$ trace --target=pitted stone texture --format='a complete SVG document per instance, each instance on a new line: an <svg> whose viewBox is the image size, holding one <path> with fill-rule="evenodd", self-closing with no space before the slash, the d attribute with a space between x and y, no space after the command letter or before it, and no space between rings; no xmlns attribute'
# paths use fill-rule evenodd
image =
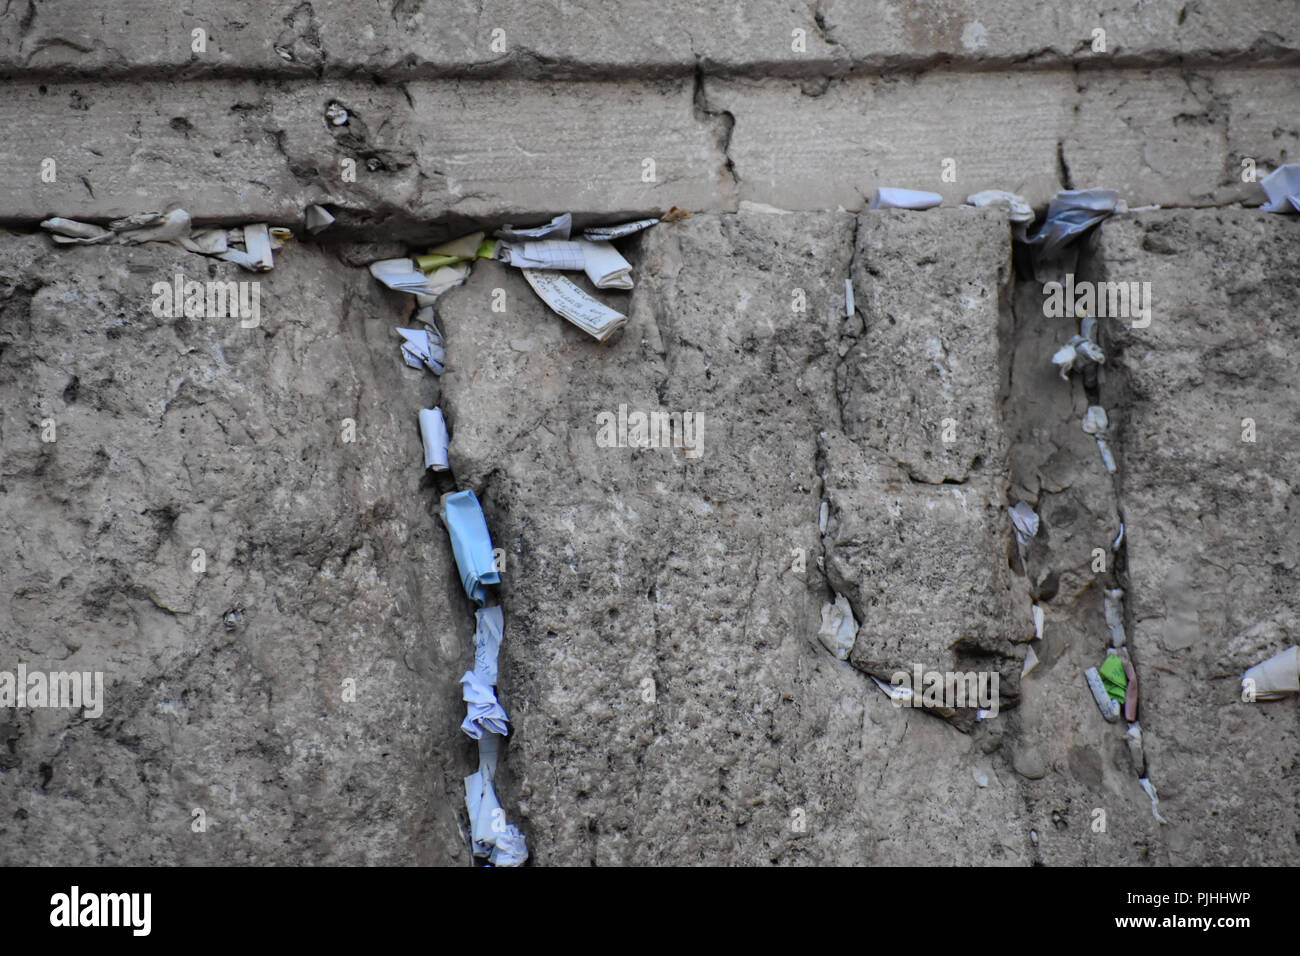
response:
<svg viewBox="0 0 1300 956"><path fill-rule="evenodd" d="M450 362L443 382L457 478L480 489L496 542L507 554L502 599L511 633L502 654L514 727L502 800L515 806L540 863L864 863L1030 859L1014 777L954 727L914 710L897 711L865 676L831 656L816 639L821 604L831 597L820 569L819 429L837 414L834 383L840 348L860 334L843 314L843 283L853 251L850 216L743 213L658 226L624 246L639 283L632 295L596 293L629 313L629 327L603 346L548 312L516 273L496 263L479 263L468 283L439 300ZM630 410L703 414L703 455L692 461L675 448L600 448L596 417L626 404ZM507 312L490 310L496 289L504 290ZM988 789L976 786L975 767L987 767Z"/></svg>
<svg viewBox="0 0 1300 956"><path fill-rule="evenodd" d="M863 208L879 186L903 187L940 193L948 205L961 204L968 195L990 187L1018 192L1034 203L1045 203L1058 188L1057 146L1068 125L1076 88L1071 75L1048 73L970 75L936 71L923 75L838 79L814 87L783 79L705 79L704 88L710 108L728 111L736 119L728 152L739 181L738 198L790 209ZM990 122L989 103L997 103L1006 123ZM956 182L944 181L946 167L955 170Z"/></svg>
<svg viewBox="0 0 1300 956"><path fill-rule="evenodd" d="M1158 0L1136 4L1122 0L1102 0L1064 5L1049 5L1024 1L989 3L978 0L925 0L903 3L892 0L828 0L817 5L828 38L843 48L848 59L868 62L891 56L901 58L927 50L959 61L1003 63L1069 63L1086 66L1149 61L1167 62L1167 58L1217 59L1250 52L1250 60L1291 59L1300 47L1300 35L1293 20L1267 0L1252 0L1230 7L1196 6L1177 0ZM1105 31L1102 39L1094 35L1096 28Z"/></svg>
<svg viewBox="0 0 1300 956"><path fill-rule="evenodd" d="M1200 74L1166 69L1068 73L1053 72L977 73L934 71L915 76L849 77L814 86L786 79L708 78L703 85L710 109L728 111L736 120L727 152L738 178L738 198L791 209L862 208L879 186L935 191L951 206L984 189L1010 190L1043 207L1059 188L1115 188L1128 204L1199 205L1264 199L1256 182L1242 182L1242 158L1252 158L1261 172L1296 156L1296 125L1289 111L1300 85L1295 70L1237 69Z"/></svg>
<svg viewBox="0 0 1300 956"><path fill-rule="evenodd" d="M1295 24L1280 4L1262 0L1241 0L1227 8L1165 0L1138 5L1112 0L1059 8L1027 0L1007 0L994 4L952 0L900 3L895 0L824 0L815 4L768 0L718 6L674 0L589 0L521 5L504 0L357 4L354 0L234 0L178 6L149 0L121 0L108 11L71 0L44 0L39 4L9 4L0 23L0 71L105 77L161 72L192 76L258 72L294 76L374 75L396 80L444 76L648 76L688 72L699 63L718 71L768 71L804 76L955 61L972 66L1024 63L1099 66L1184 60L1293 60L1299 46ZM1098 27L1106 31L1101 49L1094 49Z"/></svg>
<svg viewBox="0 0 1300 956"><path fill-rule="evenodd" d="M1285 113L1300 97L1300 71L1291 68L1205 71L1158 70L1127 75L1084 72L1078 78L1077 117L1064 138L1062 156L1074 187L1102 186L1116 189L1130 204L1203 205L1264 201L1262 190L1244 175L1254 169L1258 178L1300 154L1300 125Z"/></svg>
<svg viewBox="0 0 1300 956"><path fill-rule="evenodd" d="M827 436L825 482L832 515L826 536L828 574L835 590L848 596L862 626L849 659L855 666L888 682L896 671L911 674L918 663L926 671L980 671L999 674L999 693L1005 705L1016 700L1021 666L1015 644L1033 637L1026 590L1012 579L1005 557L1009 532L1001 484L995 475L978 475L961 485L931 486L913 481L876 452Z"/></svg>
<svg viewBox="0 0 1300 956"><path fill-rule="evenodd" d="M1007 446L1001 415L1003 298L1010 276L1006 219L990 210L963 210L866 212L860 216L853 272L855 293L866 329L847 348L836 378L842 426L851 443L828 433L824 440L825 476L832 517L825 537L831 584L849 597L862 624L851 658L855 665L884 679L919 664L926 670L998 671L1002 695L1014 701L1020 668L1015 643L1026 640L1027 601L1017 600L1006 558L1010 532L1000 468Z"/></svg>
<svg viewBox="0 0 1300 956"><path fill-rule="evenodd" d="M1299 559L1293 454L1300 437L1292 346L1299 332L1294 278L1300 265L1296 220L1253 211L1191 213L1155 212L1117 219L1104 225L1099 244L1098 279L1151 283L1152 320L1144 330L1120 319L1110 322L1117 364L1129 392L1120 417L1120 495L1128 531L1129 635L1139 675L1142 723L1151 775L1159 790L1171 863L1186 865L1217 863L1280 865L1300 861L1296 798L1300 733L1295 701L1242 703L1240 676L1246 668L1296 642L1300 617L1293 577ZM1247 418L1254 420L1256 442L1242 441Z"/></svg>
<svg viewBox="0 0 1300 956"><path fill-rule="evenodd" d="M9 237L0 268L0 497L0 669L103 671L106 701L99 719L55 709L6 710L0 718L0 858L66 864L468 863L458 828L472 750L456 729L463 713L457 678L470 658L471 623L442 532L429 514L435 495L422 487L416 412L432 393L430 382L402 369L393 332L400 303L368 277L307 246L280 250L274 272L257 277L165 245L55 248L45 237ZM190 279L251 280L260 284L260 326L242 329L238 318L164 318L154 314L155 282L170 283L178 272ZM55 442L41 442L46 420L53 421ZM345 701L345 681L355 682L355 701Z"/></svg>
<svg viewBox="0 0 1300 956"><path fill-rule="evenodd" d="M435 238L480 222L518 221L556 211L559 206L608 219L647 210L727 208L734 204L722 150L726 120L697 113L689 80L651 84L581 83L564 84L427 82L390 86L344 81L319 83L236 80L217 83L14 83L0 110L9 134L0 146L0 162L16 171L0 194L0 217L33 221L53 215L103 219L178 205L202 221L301 224L305 205L318 202L334 208L341 229L364 230L367 238ZM347 124L335 126L325 118L332 103L348 111ZM42 181L44 159L55 159L56 182Z"/></svg>
<svg viewBox="0 0 1300 956"><path fill-rule="evenodd" d="M1010 276L1009 233L1004 216L994 211L970 209L923 212L896 210L866 212L860 217L853 274L855 297L866 330L841 361L836 380L843 431L923 483L963 482L973 469L1002 460L1006 444L999 413L1002 298Z"/></svg>

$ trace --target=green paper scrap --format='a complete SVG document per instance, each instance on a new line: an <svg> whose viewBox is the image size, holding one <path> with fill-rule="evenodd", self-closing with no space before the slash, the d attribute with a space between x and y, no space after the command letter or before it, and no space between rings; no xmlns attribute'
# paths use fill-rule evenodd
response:
<svg viewBox="0 0 1300 956"><path fill-rule="evenodd" d="M427 274L447 266L479 258L490 258L494 255L496 247L495 241L485 239L484 232L476 232L431 248L426 254L414 256L418 268Z"/></svg>
<svg viewBox="0 0 1300 956"><path fill-rule="evenodd" d="M458 259L469 259L474 257L478 248L485 237L485 232L479 231L455 239L430 248L427 252L431 255L449 256Z"/></svg>
<svg viewBox="0 0 1300 956"><path fill-rule="evenodd" d="M442 267L463 261L462 257L431 253L416 256L415 260L418 268L426 274Z"/></svg>
<svg viewBox="0 0 1300 956"><path fill-rule="evenodd" d="M1113 654L1108 656L1098 669L1098 673L1109 696L1109 697L1123 704L1126 698L1127 678L1123 663L1119 656Z"/></svg>

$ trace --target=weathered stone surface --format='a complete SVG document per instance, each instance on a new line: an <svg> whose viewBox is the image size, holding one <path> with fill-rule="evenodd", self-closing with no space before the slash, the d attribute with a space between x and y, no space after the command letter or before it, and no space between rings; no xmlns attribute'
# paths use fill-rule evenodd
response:
<svg viewBox="0 0 1300 956"><path fill-rule="evenodd" d="M1003 296L1010 278L1009 233L1005 217L992 211L968 209L921 213L901 211L866 212L860 217L852 274L862 333L846 343L836 377L840 425L848 442L828 433L824 439L825 479L831 509L826 538L828 568L832 586L849 597L863 626L850 658L855 665L886 680L900 669L1001 671L1001 692L1014 701L1020 670L1013 643L1026 640L1027 600L1014 601L1005 555L1010 534L1000 473L1006 443L1000 413ZM1022 627L1008 629L1018 612Z"/></svg>
<svg viewBox="0 0 1300 956"><path fill-rule="evenodd" d="M1268 0L1252 0L1229 7L1195 6L1176 0L1156 0L1140 4L1111 0L1066 4L1045 4L1024 0L991 4L970 0L924 0L918 3L900 3L893 0L830 0L819 7L826 37L844 49L846 57L854 62L875 63L884 59L929 56L975 63L1110 65L1118 63L1167 62L1172 58L1218 60L1249 52L1249 61L1292 57L1300 43L1296 25ZM1095 37L1095 29L1104 30L1104 37Z"/></svg>
<svg viewBox="0 0 1300 956"><path fill-rule="evenodd" d="M1130 204L1199 205L1261 200L1259 185L1242 179L1242 160L1251 160L1261 175L1300 150L1288 107L1300 92L1295 70L1250 69L1186 75L1168 70L1095 73L926 73L915 77L845 78L817 84L770 78L617 82L421 81L390 85L356 81L16 82L0 109L8 134L0 148L0 160L13 171L0 189L0 219L28 224L51 215L102 219L181 204L202 221L300 223L307 203L327 203L339 216L338 231L416 240L438 238L503 219L541 217L564 208L607 219L677 206L702 211L731 211L742 199L788 209L859 209L881 184L938 191L950 206L985 188L1012 189L1040 206L1065 185L1115 187ZM331 103L348 110L348 124L334 127L324 116ZM990 124L987 103L998 103L1004 122ZM44 179L46 160L56 162L56 181Z"/></svg>
<svg viewBox="0 0 1300 956"><path fill-rule="evenodd" d="M1260 176L1284 162L1293 161L1300 150L1300 124L1286 116L1287 105L1300 99L1300 73L1293 69L1198 72L1161 70L1129 76L1112 73L1080 73L1076 120L1063 138L1062 156L1073 187L1102 186L1116 189L1132 204L1211 205L1264 199L1256 183L1243 181L1243 159L1249 159Z"/></svg>
<svg viewBox="0 0 1300 956"><path fill-rule="evenodd" d="M279 84L244 80L219 83L13 84L0 109L8 133L0 147L0 163L14 171L0 191L0 218L31 222L53 215L102 219L181 204L197 219L238 224L251 220L300 225L306 204L329 204L340 217L339 230L364 228L367 238L437 238L479 222L538 216L570 208L606 219L649 210L726 208L734 204L722 150L726 120L697 113L690 80L650 84L409 83L399 87L363 83ZM348 110L348 123L334 127L324 115L333 102ZM42 181L42 160L56 160L57 182Z"/></svg>
<svg viewBox="0 0 1300 956"><path fill-rule="evenodd" d="M1003 348L1002 305L1010 278L1010 235L1004 214L969 208L921 213L898 210L871 212L861 216L852 278L865 332L845 353L838 372L837 385L843 431L864 446L876 450L918 482L964 482L971 472L1003 457L1006 442L1000 423L1001 359Z"/></svg>
<svg viewBox="0 0 1300 956"><path fill-rule="evenodd" d="M878 186L898 186L935 192L950 206L983 189L1009 189L1042 206L1059 188L1114 187L1129 204L1199 205L1263 199L1259 186L1242 181L1241 158L1252 157L1261 171L1295 156L1295 124L1288 111L1300 87L1295 70L1229 70L1187 77L1174 70L963 74L938 70L914 76L850 77L813 86L787 79L705 79L708 108L729 112L736 120L727 151L738 179L738 198L791 209L862 208Z"/></svg>
<svg viewBox="0 0 1300 956"><path fill-rule="evenodd" d="M938 192L949 205L962 203L968 195L990 187L1011 190L1042 204L1058 189L1057 146L1068 126L1076 89L1071 74L967 74L936 72L915 76L837 79L812 87L787 79L705 79L704 88L710 108L729 112L736 119L728 151L737 176L739 198L790 209L863 208L879 186L896 186ZM990 123L986 106L996 102L1005 122ZM944 182L944 159L954 160L956 182Z"/></svg>
<svg viewBox="0 0 1300 956"><path fill-rule="evenodd" d="M993 772L989 788L977 788L974 767L992 767L972 738L920 711L897 711L865 676L832 657L816 640L820 606L830 595L820 567L822 480L850 482L852 474L824 457L819 432L838 419L835 385L842 344L864 341L860 320L843 317L843 287L853 250L853 219L842 215L745 215L701 217L652 229L631 252L640 285L630 297L602 293L603 299L630 307L628 328L603 347L547 312L517 275L496 264L480 265L468 284L441 302L451 364L444 379L456 479L481 489L491 526L509 555L502 599L513 631L507 650L517 733L510 746L515 799L541 863L770 863L1027 860L1029 843L1008 766ZM703 454L692 461L673 448L600 448L595 417L620 407L703 413ZM1005 823L995 828L971 827L972 815L988 813ZM921 624L918 642L944 630L946 620ZM507 312L489 310L495 289L505 289ZM806 311L795 311L796 289L805 291Z"/></svg>
<svg viewBox="0 0 1300 956"><path fill-rule="evenodd" d="M312 248L287 247L260 282L260 326L242 329L239 319L156 317L152 285L182 272L190 279L248 279L248 274L166 246L55 248L43 237L4 237L0 265L0 670L103 671L105 703L98 719L61 709L4 709L0 714L0 856L6 864L468 863L460 835L461 777L475 762L460 734L459 672L471 659L472 625L443 533L429 513L437 497L422 485L416 411L430 397L429 381L399 367L392 327L398 303L367 276ZM206 832L194 831L196 808L205 813ZM344 442L347 419L355 423L355 442ZM343 699L348 680L355 684L355 702Z"/></svg>
<svg viewBox="0 0 1300 956"><path fill-rule="evenodd" d="M625 77L689 73L698 63L718 72L762 71L806 76L954 62L965 65L1096 65L1234 61L1295 61L1300 36L1283 5L1265 0L1241 0L1230 5L1192 5L1176 0L1132 4L1118 0L1064 6L1017 0L991 4L960 0L900 3L895 0L828 0L813 5L782 0L760 0L723 7L672 0L574 0L561 4L517 4L504 0L362 4L350 0L202 2L181 7L152 0L119 0L110 10L68 0L45 0L41 3L9 4L0 18L0 72L104 77L176 72L191 76L229 75L234 72L307 76L372 75L401 79L453 76ZM201 51L196 49L195 28L206 31ZM1100 49L1094 47L1098 27L1106 32Z"/></svg>
<svg viewBox="0 0 1300 956"><path fill-rule="evenodd" d="M289 245L261 282L262 326L154 317L151 286L179 269L206 279L209 262L164 246L54 249L43 237L6 237L0 285L0 662L105 670L108 700L101 720L48 710L5 711L0 729L0 825L9 862L306 863L465 863L462 775L473 766L457 681L469 660L472 620L432 508L447 483L422 478L415 410L441 399L452 429L453 482L478 492L505 563L501 695L515 726L501 769L500 796L540 863L952 863L1143 864L1295 861L1295 702L1241 704L1240 671L1295 639L1295 536L1287 456L1296 439L1286 347L1295 338L1295 221L1254 211L1184 211L1114 217L1102 229L1080 275L1154 283L1155 317L1147 330L1103 322L1110 365L1096 381L1060 381L1049 357L1072 328L1042 314L1042 286L1011 277L1007 227L993 211L697 215L621 243L637 277L633 293L597 293L629 314L628 328L603 346L548 312L514 270L487 261L440 302L449 362L441 384L400 366L392 326L408 319L409 301L382 291L359 266L396 247ZM1100 590L1117 570L1093 571L1093 547L1108 547L1119 515L1126 521L1129 644L1140 675L1148 768L1169 825L1157 825L1129 761L1122 724L1104 723L1081 676L1105 652ZM1000 671L1004 709L974 725L892 705L868 678L898 663ZM602 447L596 415L620 408L703 413L699 458L673 448ZM836 661L817 639L820 607L846 594L862 626L850 662ZM1121 478L1112 483L1078 421L1092 400L1111 411ZM1021 561L1004 510L1013 499L1035 504L1043 526ZM1037 669L1018 678L1034 593L1047 614ZM342 418L357 421L357 444L340 443ZM958 425L950 446L933 424L947 416ZM1255 419L1258 442L1239 442L1243 417ZM846 278L852 277L858 311L844 317ZM208 833L190 831L193 808L206 809ZM190 571L193 547L206 548L206 571ZM357 678L357 702L342 702L344 678ZM57 442L39 441L45 418L57 424Z"/></svg>
<svg viewBox="0 0 1300 956"><path fill-rule="evenodd" d="M1297 641L1300 613L1294 584L1298 550L1293 452L1300 438L1292 345L1298 333L1295 278L1300 261L1295 220L1261 213L1227 210L1193 217L1160 211L1122 219L1104 226L1098 246L1097 277L1111 281L1150 282L1154 313L1147 329L1117 320L1111 327L1127 398L1120 412L1120 494L1128 536L1129 635L1141 683L1141 719L1151 776L1160 792L1170 862L1186 865L1216 862L1294 864L1298 857L1297 762L1300 740L1295 701L1244 703L1239 678L1246 668ZM1256 441L1243 441L1244 419L1253 419Z"/></svg>

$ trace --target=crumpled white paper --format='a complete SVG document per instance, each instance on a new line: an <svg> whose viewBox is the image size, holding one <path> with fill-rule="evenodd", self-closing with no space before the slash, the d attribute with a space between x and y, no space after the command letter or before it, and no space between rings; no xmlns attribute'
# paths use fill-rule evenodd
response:
<svg viewBox="0 0 1300 956"><path fill-rule="evenodd" d="M1269 200L1260 207L1263 211L1282 213L1291 213L1300 212L1300 164L1293 163L1282 165L1259 182Z"/></svg>
<svg viewBox="0 0 1300 956"><path fill-rule="evenodd" d="M466 671L461 680L463 698L467 705L467 715L460 728L472 739L480 739L484 733L506 735L509 731L509 721L506 713L498 701L494 689L473 671Z"/></svg>
<svg viewBox="0 0 1300 956"><path fill-rule="evenodd" d="M557 238L563 240L569 239L572 223L572 216L568 212L555 217L548 223L540 226L527 228L517 228L507 225L497 230L494 234L497 238L514 241L535 240Z"/></svg>
<svg viewBox="0 0 1300 956"><path fill-rule="evenodd" d="M445 471L449 469L448 448L449 436L441 408L422 409L419 414L419 421L424 452L425 469L432 468L436 471Z"/></svg>
<svg viewBox="0 0 1300 956"><path fill-rule="evenodd" d="M1024 502L1019 502L1008 509L1018 541L1022 546L1027 544L1031 539L1037 535L1039 527L1039 516L1034 512L1033 508Z"/></svg>
<svg viewBox="0 0 1300 956"><path fill-rule="evenodd" d="M936 193L898 188L880 187L868 205L868 209L885 209L892 208L922 210L938 206L942 203L942 196Z"/></svg>
<svg viewBox="0 0 1300 956"><path fill-rule="evenodd" d="M1168 822L1159 814L1158 805L1159 801L1155 787L1148 778L1140 778L1139 781L1145 791L1150 798L1153 816L1159 823L1164 824Z"/></svg>
<svg viewBox="0 0 1300 956"><path fill-rule="evenodd" d="M849 603L845 596L838 594L834 603L825 603L821 610L821 624L818 634L819 641L839 660L846 660L853 647L859 627L856 621Z"/></svg>
<svg viewBox="0 0 1300 956"><path fill-rule="evenodd" d="M1002 209L1007 215L1010 222L1017 223L1029 223L1033 221L1034 217L1033 209L1024 198L1014 193L990 189L967 196L966 203L978 207L992 207Z"/></svg>
<svg viewBox="0 0 1300 956"><path fill-rule="evenodd" d="M213 229L193 230L190 216L186 210L179 208L163 213L145 212L112 221L107 229L91 224L60 217L44 220L41 224L58 244L139 244L147 242L168 242L194 253L218 258L235 263L250 271L263 272L273 268L273 250L280 247L291 235L286 229L271 229L266 223L256 223L233 229Z"/></svg>
<svg viewBox="0 0 1300 956"><path fill-rule="evenodd" d="M405 362L409 367L420 369L427 367L436 374L442 374L444 369L445 353L440 334L426 329L410 329L398 328L397 331L402 337L401 353Z"/></svg>
<svg viewBox="0 0 1300 956"><path fill-rule="evenodd" d="M474 671L485 683L496 686L498 678L498 661L499 649L503 639L504 623L503 611L500 606L494 605L476 610L475 655Z"/></svg>

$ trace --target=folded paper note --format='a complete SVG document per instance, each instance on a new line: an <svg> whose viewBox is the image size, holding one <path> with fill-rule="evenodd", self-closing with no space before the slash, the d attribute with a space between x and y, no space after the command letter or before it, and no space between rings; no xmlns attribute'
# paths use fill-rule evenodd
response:
<svg viewBox="0 0 1300 956"><path fill-rule="evenodd" d="M627 317L594 299L567 278L548 272L530 269L522 269L523 275L534 290L552 310L573 324L602 342L627 323Z"/></svg>
<svg viewBox="0 0 1300 956"><path fill-rule="evenodd" d="M1028 223L1033 221L1034 215L1032 208L1024 198L1016 194L1000 190L985 190L966 197L966 203L978 207L991 207L1001 209L1006 213L1010 222L1017 223Z"/></svg>
<svg viewBox="0 0 1300 956"><path fill-rule="evenodd" d="M1300 164L1294 163L1281 166L1259 182L1269 200L1261 206L1264 211L1286 213L1300 212Z"/></svg>
<svg viewBox="0 0 1300 956"><path fill-rule="evenodd" d="M557 238L566 241L570 236L572 221L572 215L567 213L555 217L548 223L540 226L520 229L507 225L496 231L495 235L502 239L519 241Z"/></svg>
<svg viewBox="0 0 1300 956"><path fill-rule="evenodd" d="M595 286L600 289L610 288L627 290L633 288L633 281L631 277L631 266L609 242L595 242L580 240L579 244L584 257L584 270Z"/></svg>
<svg viewBox="0 0 1300 956"><path fill-rule="evenodd" d="M1293 646L1248 669L1243 676L1243 697L1252 700L1269 700L1281 698L1285 695L1300 693L1300 646Z"/></svg>
<svg viewBox="0 0 1300 956"><path fill-rule="evenodd" d="M1121 713L1121 706L1119 702L1111 698L1096 668L1089 667L1085 671L1085 676L1089 687L1104 719L1109 722L1115 722Z"/></svg>
<svg viewBox="0 0 1300 956"><path fill-rule="evenodd" d="M308 206L305 211L305 222L307 230L313 234L319 233L334 223L335 217L320 205L314 204Z"/></svg>
<svg viewBox="0 0 1300 956"><path fill-rule="evenodd" d="M467 715L460 728L471 738L478 739L485 733L504 735L509 732L509 723L507 714L498 701L493 687L473 671L466 671L461 680L463 698L467 705Z"/></svg>
<svg viewBox="0 0 1300 956"><path fill-rule="evenodd" d="M612 226L592 227L584 230L582 235L584 239L595 241L609 241L626 237L658 224L659 220L655 219L644 219Z"/></svg>
<svg viewBox="0 0 1300 956"><path fill-rule="evenodd" d="M270 271L273 267L272 242L267 224L251 224L242 228L244 250L228 248L226 252L220 254L219 258L235 263L246 269L259 272Z"/></svg>
<svg viewBox="0 0 1300 956"><path fill-rule="evenodd" d="M435 295L426 275L418 269L415 262L409 257L377 261L369 265L369 270L373 276L386 286L395 291L426 295Z"/></svg>
<svg viewBox="0 0 1300 956"><path fill-rule="evenodd" d="M498 678L498 661L499 649L503 639L504 621L502 608L497 605L476 610L475 655L474 672L487 684L496 686Z"/></svg>
<svg viewBox="0 0 1300 956"><path fill-rule="evenodd" d="M436 471L445 471L449 469L448 451L449 437L443 414L440 408L422 409L419 414L419 421L424 451L425 468L432 468Z"/></svg>
<svg viewBox="0 0 1300 956"><path fill-rule="evenodd" d="M846 597L837 593L835 603L824 603L821 612L821 624L818 634L819 641L839 660L846 660L853 647L859 627Z"/></svg>
<svg viewBox="0 0 1300 956"><path fill-rule="evenodd" d="M498 248L505 251L509 263L521 268L540 269L550 269L568 271L582 271L585 267L585 258L581 243L577 241L558 240L527 241L521 244L501 243Z"/></svg>
<svg viewBox="0 0 1300 956"><path fill-rule="evenodd" d="M440 334L424 329L410 329L398 328L397 331L404 339L401 350L404 361L410 367L419 369L427 367L436 374L442 374L445 353Z"/></svg>
<svg viewBox="0 0 1300 956"><path fill-rule="evenodd" d="M1029 505L1023 502L1019 502L1014 506L1008 509L1015 531L1018 540L1021 545L1027 544L1029 540L1037 535L1039 528L1039 517Z"/></svg>
<svg viewBox="0 0 1300 956"><path fill-rule="evenodd" d="M877 189L876 195L869 204L868 209L884 209L893 208L921 210L941 205L942 196L936 193L896 188L882 187Z"/></svg>
<svg viewBox="0 0 1300 956"><path fill-rule="evenodd" d="M500 576L495 566L492 542L481 507L472 489L445 494L441 499L442 518L448 530L454 554L466 593L481 607L485 605L487 596L486 585L499 584Z"/></svg>

